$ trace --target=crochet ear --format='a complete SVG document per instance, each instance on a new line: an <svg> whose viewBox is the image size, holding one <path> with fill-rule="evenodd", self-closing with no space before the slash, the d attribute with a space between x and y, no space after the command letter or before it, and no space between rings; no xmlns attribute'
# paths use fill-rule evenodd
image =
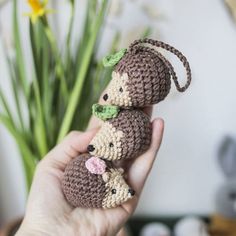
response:
<svg viewBox="0 0 236 236"><path fill-rule="evenodd" d="M104 67L111 67L117 64L125 54L127 50L128 49L121 49L121 50L114 54L109 55L103 58L103 63Z"/></svg>
<svg viewBox="0 0 236 236"><path fill-rule="evenodd" d="M110 177L110 176L109 172L106 172L102 174L102 177L105 183L107 183L109 181Z"/></svg>
<svg viewBox="0 0 236 236"><path fill-rule="evenodd" d="M122 174L124 174L124 169L122 168L118 168L118 171Z"/></svg>
<svg viewBox="0 0 236 236"><path fill-rule="evenodd" d="M106 169L106 165L105 161L104 161L97 157L92 157L88 159L85 163L86 168L88 169L90 173L100 175L104 174Z"/></svg>
<svg viewBox="0 0 236 236"><path fill-rule="evenodd" d="M94 104L92 107L92 111L93 115L94 115L100 119L104 121L109 119L117 117L120 110L121 109L117 106L110 105L106 105Z"/></svg>

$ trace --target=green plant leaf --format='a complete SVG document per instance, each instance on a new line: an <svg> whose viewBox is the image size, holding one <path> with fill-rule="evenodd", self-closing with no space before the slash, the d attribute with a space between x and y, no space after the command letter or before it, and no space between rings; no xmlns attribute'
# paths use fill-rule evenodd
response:
<svg viewBox="0 0 236 236"><path fill-rule="evenodd" d="M82 62L83 62L83 56L86 52L86 46L91 35L93 31L93 27L95 20L96 22L96 17L97 13L96 13L98 5L98 1L96 0L89 0L91 1L87 1L87 7L86 11L84 24L83 27L83 31L81 39L79 43L79 45L76 52L76 66L77 64L76 70L76 74L77 74Z"/></svg>
<svg viewBox="0 0 236 236"><path fill-rule="evenodd" d="M97 37L102 24L105 13L107 2L108 1L104 0L100 9L98 15L95 20L92 28L92 32L90 37L86 46L86 52L83 57L83 61L81 63L80 69L78 72L76 79L75 85L70 97L68 105L62 125L59 134L58 138L58 142L62 140L62 138L66 135L69 130L70 129L74 114L75 114L76 108L79 102L80 97L82 92L84 82L86 75L91 59L96 42Z"/></svg>
<svg viewBox="0 0 236 236"><path fill-rule="evenodd" d="M74 19L75 9L74 5L74 1L70 1L70 5L71 11L70 15L69 26L67 35L66 44L66 68L68 68L70 66L71 60L70 61L71 55L71 39L73 27Z"/></svg>
<svg viewBox="0 0 236 236"><path fill-rule="evenodd" d="M22 137L21 133L18 132L12 124L11 120L6 115L0 114L0 122L4 124L4 125L12 135L15 139L18 145L18 146L24 155L22 155L24 166L26 171L25 171L28 189L31 184L32 179L33 175L36 165L36 159L35 157L29 149L27 144Z"/></svg>
<svg viewBox="0 0 236 236"><path fill-rule="evenodd" d="M41 98L38 84L37 80L34 80L33 83L33 89L35 98L35 102L37 109L37 117L35 117L34 127L36 142L37 140L39 151L42 159L47 152L48 152L47 141L46 132L45 128L44 117L42 107Z"/></svg>
<svg viewBox="0 0 236 236"><path fill-rule="evenodd" d="M116 65L121 59L125 54L127 51L127 49L121 49L121 50L115 53L116 54L111 54L103 58L103 63L104 67L111 67Z"/></svg>
<svg viewBox="0 0 236 236"><path fill-rule="evenodd" d="M26 76L25 68L24 57L22 51L20 34L19 30L18 21L18 11L17 0L13 0L13 33L15 41L16 56L17 64L19 72L19 78L21 82L21 85L23 89L25 97L27 97L28 93L27 79Z"/></svg>
<svg viewBox="0 0 236 236"><path fill-rule="evenodd" d="M69 93L67 85L65 78L65 71L64 67L57 45L56 39L48 23L46 18L41 18L44 29L46 35L50 43L52 50L53 55L55 59L56 64L55 65L55 69L57 76L60 80L60 87L64 100L67 101L69 96ZM62 98L61 96L60 98Z"/></svg>
<svg viewBox="0 0 236 236"><path fill-rule="evenodd" d="M43 32L41 29L41 23L40 21L36 21L33 25L30 19L29 21L30 37L32 56L34 64L34 68L33 72L35 73L35 76L38 81L39 85L39 88L42 88L42 74L41 59L42 43ZM41 92L41 89L40 90Z"/></svg>
<svg viewBox="0 0 236 236"><path fill-rule="evenodd" d="M0 90L0 102L1 102L4 109L8 117L10 122L11 122L11 125L15 128L16 128L16 124L13 117L12 112L11 112L9 104L8 104L4 95L1 89Z"/></svg>

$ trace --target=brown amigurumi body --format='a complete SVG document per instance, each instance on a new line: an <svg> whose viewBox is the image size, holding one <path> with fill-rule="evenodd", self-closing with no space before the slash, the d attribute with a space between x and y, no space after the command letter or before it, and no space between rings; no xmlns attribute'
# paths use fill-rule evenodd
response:
<svg viewBox="0 0 236 236"><path fill-rule="evenodd" d="M115 105L122 107L143 107L155 104L165 99L169 92L171 87L171 76L178 91L183 92L187 89L191 81L191 72L189 64L184 55L176 49L169 45L162 42L150 39L136 40L134 43L130 45L129 49L120 60L116 66L112 74L112 79L107 91L103 98L108 104ZM187 83L182 87L180 87L176 74L173 67L169 61L159 52L154 48L162 48L175 54L183 64L187 73Z"/></svg>
<svg viewBox="0 0 236 236"><path fill-rule="evenodd" d="M187 89L191 81L191 72L188 61L183 54L171 46L162 42L150 39L144 39L136 41L130 45L129 50L124 49L113 55L108 56L104 58L104 66L116 66L112 74L112 79L106 93L103 97L107 104L106 106L95 104L93 112L100 118L105 121L101 128L89 144L88 149L89 154L83 154L70 162L66 169L64 174L62 187L66 198L71 205L75 207L108 208L117 206L130 199L134 195L134 191L126 183L122 175L123 170L112 168L112 161L137 157L148 149L150 145L152 132L150 120L148 116L144 114L141 108L155 104L165 99L169 92L171 87L171 80L172 78L178 91L183 92ZM162 48L176 55L183 64L187 73L187 83L182 87L180 86L176 74L172 65L156 48Z"/></svg>
<svg viewBox="0 0 236 236"><path fill-rule="evenodd" d="M76 158L71 161L66 167L62 182L62 189L67 200L71 205L75 207L94 208L109 208L114 207L121 204L129 199L134 195L134 191L127 185L123 177L122 178L123 170L121 169L116 169L112 167L110 163L106 163L103 161L88 154L81 154ZM96 172L99 165L104 165L104 171L100 172Z"/></svg>
<svg viewBox="0 0 236 236"><path fill-rule="evenodd" d="M90 143L88 147L88 151L93 155L112 161L122 159L126 159L138 156L144 152L148 149L150 145L152 132L151 131L151 126L150 119L145 113L140 110L135 109L133 110L123 110L119 112L118 116L107 121L103 124L101 128Z"/></svg>

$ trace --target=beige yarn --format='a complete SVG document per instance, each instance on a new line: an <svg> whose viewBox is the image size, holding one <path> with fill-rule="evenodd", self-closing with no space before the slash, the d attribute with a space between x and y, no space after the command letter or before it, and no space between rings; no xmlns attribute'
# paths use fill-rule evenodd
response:
<svg viewBox="0 0 236 236"><path fill-rule="evenodd" d="M102 207L105 208L111 208L121 204L132 198L132 196L129 192L129 187L126 183L119 170L115 169L111 169L107 174L109 174L109 179L105 186L106 190L106 194L104 199L102 203ZM111 192L113 191L111 190L115 190L115 194Z"/></svg>
<svg viewBox="0 0 236 236"><path fill-rule="evenodd" d="M149 117L143 112L141 108L155 104L165 99L169 92L171 87L171 77L178 91L183 92L188 88L191 82L191 70L188 62L185 56L179 51L173 47L160 41L149 39L137 40L129 46L129 50L122 50L114 55L109 56L105 58L105 66L113 66L117 63L112 74L112 79L103 99L109 105L105 111L109 110L112 116L107 118L106 111L99 117L106 118L101 128L89 144L87 149L90 154L82 154L70 162L67 167L64 174L62 188L66 198L71 205L77 207L102 208L111 208L120 205L134 196L135 191L127 185L122 175L123 171L116 169L113 161L138 157L150 147L152 134L152 126ZM160 47L174 54L183 64L186 70L187 80L184 86L180 85L176 74L172 65L159 51ZM92 155L103 159L106 164L106 170L100 174L95 174L86 168L86 162Z"/></svg>
<svg viewBox="0 0 236 236"><path fill-rule="evenodd" d="M77 157L73 159L67 166L62 181L62 189L65 196L68 201L71 205L75 207L96 208L109 208L114 207L123 203L132 197L132 189L128 186L123 177L123 169L117 169L111 164L113 163L106 162L107 167L105 172L102 174L95 174L90 172L86 167L86 161L93 156L86 154L82 154Z"/></svg>
<svg viewBox="0 0 236 236"><path fill-rule="evenodd" d="M110 104L115 104L122 107L131 107L132 105L131 99L126 85L128 80L129 80L128 75L129 74L125 73L121 74L114 71L112 74L112 79L108 87L109 92L109 96L107 101L106 102Z"/></svg>
<svg viewBox="0 0 236 236"><path fill-rule="evenodd" d="M95 150L92 152L90 152L90 154L104 158L108 160L117 160L121 158L121 153L122 145L121 140L123 136L123 132L118 130L109 123L105 122L102 126L101 128L93 139L90 144L94 146ZM111 142L113 145L112 150L109 146Z"/></svg>

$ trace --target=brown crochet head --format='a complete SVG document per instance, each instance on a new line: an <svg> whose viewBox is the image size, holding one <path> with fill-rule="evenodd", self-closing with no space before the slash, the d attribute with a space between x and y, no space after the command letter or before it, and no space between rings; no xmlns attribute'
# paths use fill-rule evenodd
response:
<svg viewBox="0 0 236 236"><path fill-rule="evenodd" d="M92 140L88 148L90 154L98 156L108 160L115 160L126 159L136 157L144 152L149 148L151 140L151 135L152 133L151 128L151 124L148 116L140 110L134 109L132 110L121 110L116 118L113 118L103 123L101 128Z"/></svg>
<svg viewBox="0 0 236 236"><path fill-rule="evenodd" d="M82 154L71 161L66 167L62 182L62 189L67 200L71 205L75 207L94 208L110 208L115 207L123 203L129 199L132 198L135 193L126 183L122 175L124 170L120 169L116 169L112 167L110 163L106 163L106 162L96 157L92 157L91 155L87 154Z"/></svg>
<svg viewBox="0 0 236 236"><path fill-rule="evenodd" d="M102 97L107 103L123 107L142 107L157 103L163 100L169 93L171 85L171 78L172 78L178 91L183 92L187 89L191 81L191 72L189 64L185 56L175 48L162 42L150 39L135 40L130 46L129 49L118 63L115 68L112 74L112 80L108 88L107 93ZM162 48L176 55L183 64L187 73L187 83L182 87L179 85L177 77L173 67L169 61L159 52L155 49Z"/></svg>

